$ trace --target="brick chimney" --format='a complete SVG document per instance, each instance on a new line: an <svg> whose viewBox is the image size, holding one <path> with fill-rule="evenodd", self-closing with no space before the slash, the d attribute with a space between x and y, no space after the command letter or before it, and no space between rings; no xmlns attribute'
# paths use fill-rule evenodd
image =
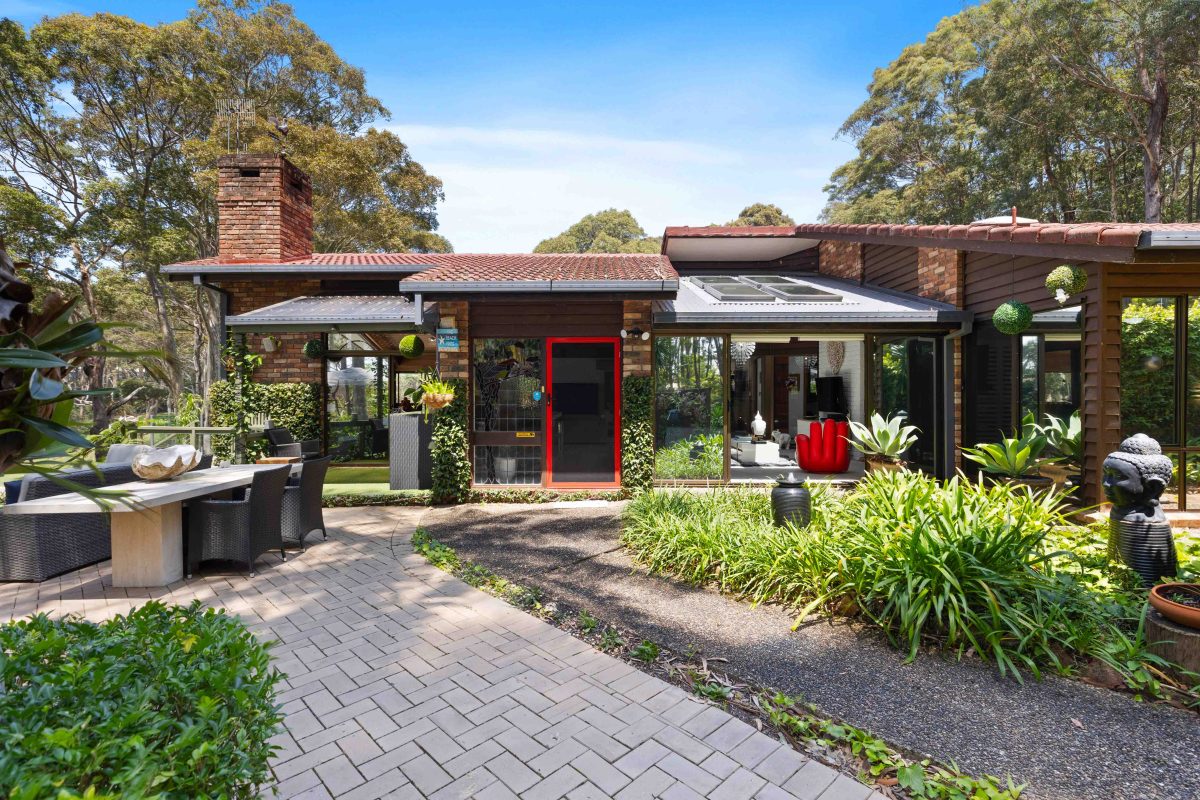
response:
<svg viewBox="0 0 1200 800"><path fill-rule="evenodd" d="M311 182L308 176L283 156L266 154L229 154L218 159L218 229L220 258L223 263L276 263L310 256L312 252L313 223Z"/></svg>

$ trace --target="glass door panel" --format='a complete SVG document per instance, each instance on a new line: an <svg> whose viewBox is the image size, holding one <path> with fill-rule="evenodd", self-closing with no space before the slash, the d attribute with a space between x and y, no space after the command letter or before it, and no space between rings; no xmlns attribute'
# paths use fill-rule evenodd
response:
<svg viewBox="0 0 1200 800"><path fill-rule="evenodd" d="M917 442L905 453L905 460L913 467L933 474L937 473L940 435L940 382L938 372L937 343L935 339L918 337L881 337L876 340L875 353L875 410L885 416L904 414L907 424L918 427Z"/></svg>
<svg viewBox="0 0 1200 800"><path fill-rule="evenodd" d="M472 413L474 483L479 484L508 485L539 485L542 481L543 426L545 415L542 387L542 339L475 339L472 362L474 375Z"/></svg>
<svg viewBox="0 0 1200 800"><path fill-rule="evenodd" d="M617 352L618 339L561 340L549 339L550 356L547 372L549 394L548 403L550 482L558 484L612 484L616 482L618 469L618 428L619 424Z"/></svg>

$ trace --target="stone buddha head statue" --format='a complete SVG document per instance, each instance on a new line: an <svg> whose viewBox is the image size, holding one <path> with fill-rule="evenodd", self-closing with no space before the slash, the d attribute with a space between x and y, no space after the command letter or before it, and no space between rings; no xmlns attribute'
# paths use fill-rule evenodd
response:
<svg viewBox="0 0 1200 800"><path fill-rule="evenodd" d="M1118 508L1154 507L1173 476L1173 463L1167 456L1163 455L1159 444L1149 436L1139 433L1124 440L1117 451L1108 455L1103 464L1103 484L1107 498Z"/></svg>

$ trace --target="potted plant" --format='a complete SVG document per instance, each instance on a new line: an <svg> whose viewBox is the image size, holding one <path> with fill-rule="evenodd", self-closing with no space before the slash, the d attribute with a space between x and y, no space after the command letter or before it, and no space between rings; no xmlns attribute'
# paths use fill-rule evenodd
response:
<svg viewBox="0 0 1200 800"><path fill-rule="evenodd" d="M1051 449L1057 452L1062 464L1063 482L1068 486L1079 486L1082 481L1083 433L1080 413L1076 411L1066 420L1047 414L1047 424L1038 427L1039 431L1045 436Z"/></svg>
<svg viewBox="0 0 1200 800"><path fill-rule="evenodd" d="M1200 629L1200 584L1166 583L1152 587L1149 597L1149 602L1163 617L1182 626Z"/></svg>
<svg viewBox="0 0 1200 800"><path fill-rule="evenodd" d="M916 426L904 425L905 417L902 413L885 418L876 411L871 417L869 426L855 421L848 422L854 437L850 442L853 447L863 454L869 471L896 471L904 468L902 456L916 441L919 430Z"/></svg>
<svg viewBox="0 0 1200 800"><path fill-rule="evenodd" d="M429 378L423 381L420 387L421 394L420 400L427 412L440 409L449 405L455 399L455 388L452 384L442 380L431 374Z"/></svg>
<svg viewBox="0 0 1200 800"><path fill-rule="evenodd" d="M1051 479L1040 474L1041 464L1057 462L1057 458L1043 457L1043 453L1049 445L1048 437L1027 417L1019 433L1011 437L1006 437L995 443L985 443L961 450L964 456L977 464L992 479L1000 482L1020 484L1036 489L1047 489L1054 483Z"/></svg>

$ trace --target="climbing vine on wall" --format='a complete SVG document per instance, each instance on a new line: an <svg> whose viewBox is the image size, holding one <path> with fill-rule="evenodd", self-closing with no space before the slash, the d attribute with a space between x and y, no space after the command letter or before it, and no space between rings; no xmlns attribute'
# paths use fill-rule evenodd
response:
<svg viewBox="0 0 1200 800"><path fill-rule="evenodd" d="M434 503L457 503L466 501L470 493L471 470L467 427L468 423L467 386L464 380L450 380L446 382L454 386L454 400L448 405L434 413L431 447L432 463L432 499Z"/></svg>
<svg viewBox="0 0 1200 800"><path fill-rule="evenodd" d="M636 492L651 488L653 484L654 458L653 413L653 380L651 376L626 376L622 383L621 435L622 439L622 486L630 491Z"/></svg>

